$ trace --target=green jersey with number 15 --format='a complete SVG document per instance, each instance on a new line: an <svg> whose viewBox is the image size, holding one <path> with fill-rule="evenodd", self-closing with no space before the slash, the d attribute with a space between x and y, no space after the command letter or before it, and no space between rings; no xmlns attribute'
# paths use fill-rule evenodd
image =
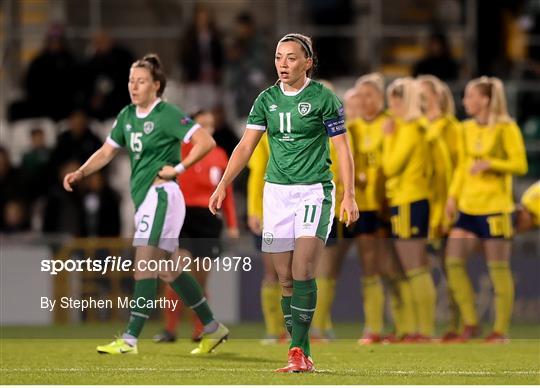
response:
<svg viewBox="0 0 540 388"><path fill-rule="evenodd" d="M285 92L281 83L264 90L257 98L252 108L247 121L247 129L266 130L268 135L270 154L265 177L266 182L281 184L311 184L332 181L331 164L328 137L339 135L345 132L343 105L334 93L320 83L307 78L306 83L298 92Z"/></svg>
<svg viewBox="0 0 540 388"><path fill-rule="evenodd" d="M180 162L181 156L181 141L189 142L191 136L200 126L193 121L177 107L158 99L148 115L137 115L136 106L132 104L125 107L120 113L107 140L108 143L115 147L126 147L130 156L131 166L131 177L130 182L132 198L136 209L141 205L152 183L163 166L168 165L174 166Z"/></svg>

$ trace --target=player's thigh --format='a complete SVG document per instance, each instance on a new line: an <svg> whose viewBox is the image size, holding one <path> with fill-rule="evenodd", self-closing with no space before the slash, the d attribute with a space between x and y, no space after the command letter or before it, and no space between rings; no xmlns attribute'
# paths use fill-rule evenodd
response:
<svg viewBox="0 0 540 388"><path fill-rule="evenodd" d="M350 238L344 234L345 229L345 225L335 218L334 219L326 244L321 254L321 256L316 269L316 277L329 278L337 278L340 272L345 254L348 250L350 246Z"/></svg>
<svg viewBox="0 0 540 388"><path fill-rule="evenodd" d="M293 277L292 270L292 266L293 252L289 250L288 252L268 253L273 263L279 282L283 289L283 293L286 297L288 292L292 293L292 281Z"/></svg>
<svg viewBox="0 0 540 388"><path fill-rule="evenodd" d="M509 261L511 256L512 248L512 240L508 239L500 238L487 238L482 240L482 244L485 257L487 261Z"/></svg>
<svg viewBox="0 0 540 388"><path fill-rule="evenodd" d="M264 271L263 276L263 283L265 284L269 284L276 283L278 280L276 270L274 267L273 261L270 253L262 253L261 256L262 256L263 268Z"/></svg>
<svg viewBox="0 0 540 388"><path fill-rule="evenodd" d="M473 252L477 248L478 244L478 239L474 233L470 231L460 228L452 228L448 237L446 244L445 254L445 258L452 257L467 259Z"/></svg>
<svg viewBox="0 0 540 388"><path fill-rule="evenodd" d="M395 239L395 248L402 267L406 271L428 265L426 246L429 223L429 204L427 200L420 200L410 203L391 207L391 212L392 234Z"/></svg>
<svg viewBox="0 0 540 388"><path fill-rule="evenodd" d="M152 278L157 278L159 272L159 266L169 257L170 253L160 248L152 246L137 246L135 253L135 264L134 279L137 280Z"/></svg>
<svg viewBox="0 0 540 388"><path fill-rule="evenodd" d="M395 246L398 257L404 270L407 271L422 267L428 265L428 260L426 248L426 244L427 240L422 238L415 239L399 239L395 240Z"/></svg>
<svg viewBox="0 0 540 388"><path fill-rule="evenodd" d="M378 238L373 234L362 234L356 237L357 250L359 257L362 270L362 274L365 276L372 276L378 273L378 269L380 257L378 253L380 243Z"/></svg>
<svg viewBox="0 0 540 388"><path fill-rule="evenodd" d="M302 237L295 240L295 248L292 261L292 275L295 280L309 280L314 278L316 267L324 247L324 241L317 237Z"/></svg>
<svg viewBox="0 0 540 388"><path fill-rule="evenodd" d="M171 253L175 250L178 245L178 238L184 221L185 213L185 204L183 196L178 186L175 182L167 182L163 184L154 186L149 189L145 198L137 210L135 217L136 230L133 242L135 247L150 246L158 247Z"/></svg>

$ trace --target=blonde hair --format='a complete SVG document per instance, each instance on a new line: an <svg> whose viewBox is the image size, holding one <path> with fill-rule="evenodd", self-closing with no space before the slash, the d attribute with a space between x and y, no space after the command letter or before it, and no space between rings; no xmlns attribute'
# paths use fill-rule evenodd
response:
<svg viewBox="0 0 540 388"><path fill-rule="evenodd" d="M373 73L367 74L358 78L355 84L355 88L358 88L364 84L368 84L372 86L376 89L383 95L384 95L384 77L379 73L374 72L376 73Z"/></svg>
<svg viewBox="0 0 540 388"><path fill-rule="evenodd" d="M503 84L500 78L483 76L472 80L467 84L466 88L476 87L481 94L489 98L489 106L488 125L494 125L500 123L506 123L512 121L512 120L508 113L505 93Z"/></svg>
<svg viewBox="0 0 540 388"><path fill-rule="evenodd" d="M417 81L410 77L403 77L395 80L387 87L387 98L393 97L397 97L401 98L405 107L405 112L402 119L407 122L420 118L422 114L420 107L420 93Z"/></svg>
<svg viewBox="0 0 540 388"><path fill-rule="evenodd" d="M345 101L350 99L350 98L354 97L358 95L358 90L355 88L350 88L349 90L348 88L344 94L343 100Z"/></svg>
<svg viewBox="0 0 540 388"><path fill-rule="evenodd" d="M438 78L432 75L422 75L417 77L417 80L428 84L437 96L438 102L439 107L443 115L455 115L455 107L453 95L450 89L447 84L442 81Z"/></svg>

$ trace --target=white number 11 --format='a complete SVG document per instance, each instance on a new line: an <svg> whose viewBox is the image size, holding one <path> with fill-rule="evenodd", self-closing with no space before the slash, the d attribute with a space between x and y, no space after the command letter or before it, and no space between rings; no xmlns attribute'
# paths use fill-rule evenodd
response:
<svg viewBox="0 0 540 388"><path fill-rule="evenodd" d="M280 132L283 133L285 132L284 117L286 117L287 124L286 125L286 131L289 133L291 133L291 112L288 112L284 114L283 112L279 112L280 124Z"/></svg>

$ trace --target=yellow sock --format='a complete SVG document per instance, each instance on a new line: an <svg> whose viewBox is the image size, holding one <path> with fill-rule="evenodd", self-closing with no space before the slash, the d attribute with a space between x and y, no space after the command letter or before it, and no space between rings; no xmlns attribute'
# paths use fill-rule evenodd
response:
<svg viewBox="0 0 540 388"><path fill-rule="evenodd" d="M276 282L271 284L264 284L261 288L261 302L267 335L277 337L281 335L284 327L283 316L281 309L281 287Z"/></svg>
<svg viewBox="0 0 540 388"><path fill-rule="evenodd" d="M364 276L362 280L363 307L365 318L365 332L376 334L381 334L383 329L384 320L383 316L384 312L384 293L380 277L377 275L372 276Z"/></svg>
<svg viewBox="0 0 540 388"><path fill-rule="evenodd" d="M436 291L430 269L425 267L407 271L407 276L411 286L412 294L417 314L418 326L418 330L420 334L431 337L434 333L436 300Z"/></svg>
<svg viewBox="0 0 540 388"><path fill-rule="evenodd" d="M317 301L316 310L312 319L312 328L318 330L322 334L324 331L332 328L331 317L331 309L335 294L335 279L329 278L316 278L317 286Z"/></svg>
<svg viewBox="0 0 540 388"><path fill-rule="evenodd" d="M401 336L409 334L413 334L416 330L416 321L411 288L407 279L396 279L392 281L391 306L392 313L397 336Z"/></svg>
<svg viewBox="0 0 540 388"><path fill-rule="evenodd" d="M506 335L508 332L512 314L514 297L514 285L509 262L503 261L490 261L488 264L489 273L494 289L495 314L494 331L498 333Z"/></svg>
<svg viewBox="0 0 540 388"><path fill-rule="evenodd" d="M478 316L476 311L474 290L471 283L465 264L465 260L457 257L447 257L445 264L449 287L458 306L464 325L470 326L474 326L478 325Z"/></svg>
<svg viewBox="0 0 540 388"><path fill-rule="evenodd" d="M461 322L460 317L459 308L451 290L448 285L446 290L448 297L448 305L450 316L448 323L447 331L457 333L461 331L460 322Z"/></svg>

